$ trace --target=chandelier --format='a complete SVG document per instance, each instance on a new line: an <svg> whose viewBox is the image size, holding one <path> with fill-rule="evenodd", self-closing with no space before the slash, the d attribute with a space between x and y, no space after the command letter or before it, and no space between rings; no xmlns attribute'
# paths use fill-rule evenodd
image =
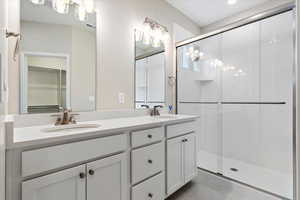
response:
<svg viewBox="0 0 300 200"><path fill-rule="evenodd" d="M87 20L87 14L89 13L93 13L94 11L94 0L50 0L52 3L52 7L57 13L64 14L68 14L69 12L70 6L72 6L73 4L75 11L75 16L78 20L83 21ZM48 0L28 0L34 4L39 5L44 5L46 1L50 1Z"/></svg>

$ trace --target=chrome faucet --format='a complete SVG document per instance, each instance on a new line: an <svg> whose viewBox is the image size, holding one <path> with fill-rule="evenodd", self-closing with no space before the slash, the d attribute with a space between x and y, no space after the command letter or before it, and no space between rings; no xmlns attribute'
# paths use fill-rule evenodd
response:
<svg viewBox="0 0 300 200"><path fill-rule="evenodd" d="M80 114L72 113L71 113L72 111L67 109L63 109L63 110L62 114L50 115L53 117L57 117L55 124L55 126L64 125L72 124L76 124L77 123L74 117L75 116Z"/></svg>
<svg viewBox="0 0 300 200"><path fill-rule="evenodd" d="M163 106L159 105L155 105L157 106L154 106L150 113L151 116L160 116L160 114L158 108L163 108Z"/></svg>

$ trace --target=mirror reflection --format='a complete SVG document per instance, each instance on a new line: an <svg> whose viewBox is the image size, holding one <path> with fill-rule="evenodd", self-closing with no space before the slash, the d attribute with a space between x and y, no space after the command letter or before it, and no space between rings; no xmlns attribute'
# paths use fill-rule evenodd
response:
<svg viewBox="0 0 300 200"><path fill-rule="evenodd" d="M135 105L137 109L142 108L152 107L156 105L165 105L165 48L163 43L158 45L152 41L147 42L147 36L141 36L143 35L140 30L136 30L135 33L136 38L135 47L135 101Z"/></svg>
<svg viewBox="0 0 300 200"><path fill-rule="evenodd" d="M53 8L51 1L45 1L43 5L34 4L28 0L21 0L21 32L22 38L20 42L21 94L21 113L49 113L58 112L64 108L71 109L74 111L91 111L95 110L95 96L96 48L96 13L84 13L84 16L80 15L78 5L74 3L68 6L68 12L59 12Z"/></svg>

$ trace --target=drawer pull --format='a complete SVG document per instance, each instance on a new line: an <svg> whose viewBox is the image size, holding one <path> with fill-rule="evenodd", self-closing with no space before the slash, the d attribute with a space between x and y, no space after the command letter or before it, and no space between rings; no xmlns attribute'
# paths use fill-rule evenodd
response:
<svg viewBox="0 0 300 200"><path fill-rule="evenodd" d="M152 135L150 133L148 136L149 139L152 139Z"/></svg>
<svg viewBox="0 0 300 200"><path fill-rule="evenodd" d="M182 142L188 142L188 139L183 139Z"/></svg>
<svg viewBox="0 0 300 200"><path fill-rule="evenodd" d="M80 179L84 179L85 177L85 173L81 172L79 175Z"/></svg>
<svg viewBox="0 0 300 200"><path fill-rule="evenodd" d="M89 173L90 175L94 175L95 173L95 171L91 169L90 168Z"/></svg>
<svg viewBox="0 0 300 200"><path fill-rule="evenodd" d="M153 162L150 158L148 161L149 164L152 164Z"/></svg>
<svg viewBox="0 0 300 200"><path fill-rule="evenodd" d="M148 197L152 198L154 196L152 195L154 194L150 193L149 192Z"/></svg>

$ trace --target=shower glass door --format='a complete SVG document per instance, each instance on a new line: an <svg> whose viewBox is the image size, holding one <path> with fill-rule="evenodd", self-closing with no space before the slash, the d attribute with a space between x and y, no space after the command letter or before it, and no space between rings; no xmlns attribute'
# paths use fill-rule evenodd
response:
<svg viewBox="0 0 300 200"><path fill-rule="evenodd" d="M292 199L293 195L292 125L293 91L293 61L294 57L293 36L293 11L283 13L261 20L181 47L177 48L178 62L178 113L193 114L199 115L198 126L198 167L213 172L218 173L230 178L281 197Z"/></svg>

